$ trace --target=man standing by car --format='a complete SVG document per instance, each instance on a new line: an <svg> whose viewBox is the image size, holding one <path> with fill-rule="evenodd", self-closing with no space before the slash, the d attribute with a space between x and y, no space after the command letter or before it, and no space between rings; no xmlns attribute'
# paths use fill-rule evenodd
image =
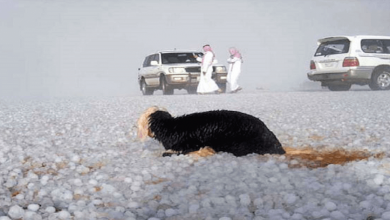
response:
<svg viewBox="0 0 390 220"><path fill-rule="evenodd" d="M238 85L238 79L240 75L241 71L242 58L241 54L236 48L232 47L229 50L230 56L227 60L228 64L229 64L227 80L228 80L228 84L230 85L231 93L235 93L243 89Z"/></svg>
<svg viewBox="0 0 390 220"><path fill-rule="evenodd" d="M221 91L216 83L212 78L213 67L212 65L214 61L215 57L215 56L210 46L210 45L207 44L203 46L203 48L204 54L202 58L198 57L197 58L198 62L201 62L201 71L199 83L197 89L197 93L199 94L203 94L219 92Z"/></svg>

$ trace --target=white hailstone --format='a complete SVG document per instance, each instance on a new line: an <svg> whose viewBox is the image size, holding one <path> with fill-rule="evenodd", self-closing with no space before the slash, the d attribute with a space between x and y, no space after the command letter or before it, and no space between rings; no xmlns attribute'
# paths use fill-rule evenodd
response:
<svg viewBox="0 0 390 220"><path fill-rule="evenodd" d="M107 178L103 175L99 175L97 176L96 177L97 180L103 180Z"/></svg>
<svg viewBox="0 0 390 220"><path fill-rule="evenodd" d="M321 212L319 211L314 211L310 214L316 219L321 218L323 216Z"/></svg>
<svg viewBox="0 0 390 220"><path fill-rule="evenodd" d="M194 214L197 213L197 212L200 207L198 204L193 204L189 206L189 212L190 214Z"/></svg>
<svg viewBox="0 0 390 220"><path fill-rule="evenodd" d="M69 162L68 164L68 168L72 170L76 169L76 164L73 162Z"/></svg>
<svg viewBox="0 0 390 220"><path fill-rule="evenodd" d="M67 211L71 212L72 213L78 210L79 208L77 204L76 203L73 203L69 204L69 205L67 209Z"/></svg>
<svg viewBox="0 0 390 220"><path fill-rule="evenodd" d="M7 216L2 216L1 215L0 220L12 220Z"/></svg>
<svg viewBox="0 0 390 220"><path fill-rule="evenodd" d="M374 180L375 184L380 185L382 184L384 180L384 176L381 174L377 174L374 179L373 182Z"/></svg>
<svg viewBox="0 0 390 220"><path fill-rule="evenodd" d="M27 188L31 190L32 189L34 189L35 185L34 183L29 183L27 186Z"/></svg>
<svg viewBox="0 0 390 220"><path fill-rule="evenodd" d="M86 174L90 172L90 169L89 168L82 165L81 165L76 168L76 172L80 173L81 174Z"/></svg>
<svg viewBox="0 0 390 220"><path fill-rule="evenodd" d="M28 206L28 210L35 212L39 209L40 206L37 204L29 204Z"/></svg>
<svg viewBox="0 0 390 220"><path fill-rule="evenodd" d="M368 209L372 206L371 205L370 201L365 200L365 201L360 202L359 205L359 206L363 208Z"/></svg>
<svg viewBox="0 0 390 220"><path fill-rule="evenodd" d="M82 186L83 184L82 180L80 179L74 179L73 182L74 185L77 186Z"/></svg>
<svg viewBox="0 0 390 220"><path fill-rule="evenodd" d="M96 206L102 205L104 202L103 201L99 199L96 199L91 202Z"/></svg>
<svg viewBox="0 0 390 220"><path fill-rule="evenodd" d="M38 219L43 219L39 216L38 218L38 216L35 212L31 211L26 211L23 218L25 220L31 220L35 219L33 220L40 218Z"/></svg>
<svg viewBox="0 0 390 220"><path fill-rule="evenodd" d="M115 192L116 190L117 189L113 186L108 184L103 184L102 187L102 191L101 191L102 193L111 194Z"/></svg>
<svg viewBox="0 0 390 220"><path fill-rule="evenodd" d="M150 181L152 179L152 175L148 173L143 175L143 180L146 181Z"/></svg>
<svg viewBox="0 0 390 220"><path fill-rule="evenodd" d="M63 210L59 212L58 213L58 218L61 219L65 219L63 220L67 219L70 219L71 216L69 212Z"/></svg>
<svg viewBox="0 0 390 220"><path fill-rule="evenodd" d="M133 182L132 181L132 179L128 177L124 179L124 182L129 183Z"/></svg>
<svg viewBox="0 0 390 220"><path fill-rule="evenodd" d="M15 186L16 184L17 186L17 181L16 180L12 178L13 179L8 179L6 183L3 185L6 186L7 188L11 188Z"/></svg>
<svg viewBox="0 0 390 220"><path fill-rule="evenodd" d="M139 207L139 204L136 202L133 201L129 203L128 206L129 208L133 208L134 209Z"/></svg>
<svg viewBox="0 0 390 220"><path fill-rule="evenodd" d="M67 201L71 201L73 198L73 193L70 191L68 190L64 192L62 196L63 199Z"/></svg>
<svg viewBox="0 0 390 220"><path fill-rule="evenodd" d="M177 211L171 208L165 210L165 214L168 218L169 217L173 216L177 214Z"/></svg>
<svg viewBox="0 0 390 220"><path fill-rule="evenodd" d="M84 193L83 189L79 188L78 188L74 190L74 194L77 195L82 195Z"/></svg>
<svg viewBox="0 0 390 220"><path fill-rule="evenodd" d="M126 211L125 207L119 206L118 205L115 209L115 211L122 213L124 213Z"/></svg>
<svg viewBox="0 0 390 220"><path fill-rule="evenodd" d="M44 210L48 213L55 213L56 209L54 207L50 206L49 206Z"/></svg>
<svg viewBox="0 0 390 220"><path fill-rule="evenodd" d="M253 203L257 208L258 208L262 207L264 202L262 198L256 198Z"/></svg>
<svg viewBox="0 0 390 220"><path fill-rule="evenodd" d="M139 185L135 185L133 182L133 185L131 185L130 189L134 191L138 191L142 189L141 188Z"/></svg>
<svg viewBox="0 0 390 220"><path fill-rule="evenodd" d="M23 217L25 212L24 209L17 205L12 206L9 210L8 215L13 219L19 219Z"/></svg>
<svg viewBox="0 0 390 220"><path fill-rule="evenodd" d="M40 177L38 175L32 172L28 172L27 177L29 179L37 179Z"/></svg>
<svg viewBox="0 0 390 220"><path fill-rule="evenodd" d="M89 180L88 184L89 182L89 184L94 186L98 184L98 182L96 180L92 179L90 180Z"/></svg>
<svg viewBox="0 0 390 220"><path fill-rule="evenodd" d="M334 219L346 219L343 213L339 211L333 211L332 213L331 211L330 217L332 217Z"/></svg>
<svg viewBox="0 0 390 220"><path fill-rule="evenodd" d="M38 192L38 197L42 198L43 197L47 195L48 194L46 190L42 189L41 188Z"/></svg>
<svg viewBox="0 0 390 220"><path fill-rule="evenodd" d="M120 198L124 195L123 194L118 192L114 192L113 195L114 198Z"/></svg>
<svg viewBox="0 0 390 220"><path fill-rule="evenodd" d="M304 219L302 215L303 214L298 213L294 213L291 217L292 220L299 220Z"/></svg>
<svg viewBox="0 0 390 220"><path fill-rule="evenodd" d="M298 197L294 194L287 194L284 196L284 200L289 204L292 204L296 202L297 198Z"/></svg>
<svg viewBox="0 0 390 220"><path fill-rule="evenodd" d="M49 176L47 175L45 175L41 177L40 182L42 185L46 185L49 179Z"/></svg>
<svg viewBox="0 0 390 220"><path fill-rule="evenodd" d="M15 196L15 199L20 200L22 200L26 197L22 194L19 194Z"/></svg>
<svg viewBox="0 0 390 220"><path fill-rule="evenodd" d="M279 181L278 180L276 177L273 177L269 178L269 180L271 183L275 183Z"/></svg>
<svg viewBox="0 0 390 220"><path fill-rule="evenodd" d="M333 211L337 209L337 205L335 203L331 202L327 202L326 201L325 206L328 211Z"/></svg>
<svg viewBox="0 0 390 220"><path fill-rule="evenodd" d="M75 211L74 214L75 218L78 219L83 219L85 217L83 212L81 211Z"/></svg>
<svg viewBox="0 0 390 220"><path fill-rule="evenodd" d="M283 169L287 169L288 167L289 166L285 163L283 163L279 165L279 168L283 170Z"/></svg>
<svg viewBox="0 0 390 220"><path fill-rule="evenodd" d="M384 220L390 220L390 211L389 211L382 213L381 218Z"/></svg>
<svg viewBox="0 0 390 220"><path fill-rule="evenodd" d="M194 192L197 191L197 187L194 185L190 185L188 188L189 193L190 192Z"/></svg>
<svg viewBox="0 0 390 220"><path fill-rule="evenodd" d="M77 201L77 205L80 207L82 207L86 206L86 201L82 200L78 200L80 201Z"/></svg>
<svg viewBox="0 0 390 220"><path fill-rule="evenodd" d="M81 159L78 155L74 155L73 157L72 155L71 161L77 163L79 163Z"/></svg>
<svg viewBox="0 0 390 220"><path fill-rule="evenodd" d="M250 204L251 200L248 194L242 194L240 195L239 196L240 200L240 204L243 206L248 206Z"/></svg>

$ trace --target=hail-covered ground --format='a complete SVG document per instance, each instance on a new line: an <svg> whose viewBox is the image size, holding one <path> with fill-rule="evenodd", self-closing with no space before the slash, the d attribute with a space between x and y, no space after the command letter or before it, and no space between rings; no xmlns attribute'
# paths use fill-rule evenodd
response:
<svg viewBox="0 0 390 220"><path fill-rule="evenodd" d="M386 91L359 90L344 92L331 92L323 90L296 92L276 92L258 91L234 94L206 95L188 95L184 93L165 97L159 93L152 96L138 96L103 98L84 98L0 101L0 220L11 219L164 219L206 219L211 220L276 219L390 219L390 161L388 152L390 148L390 93ZM203 158L184 156L162 157L163 147L154 140L150 139L143 143L136 140L135 124L140 114L147 108L154 105L165 107L174 116L202 111L221 109L241 111L258 117L274 132L284 147L333 152L364 152L367 157L361 160L353 158L347 163L314 165L307 161L279 155L252 155L236 157L228 153L221 153ZM317 160L323 159L319 153Z"/></svg>

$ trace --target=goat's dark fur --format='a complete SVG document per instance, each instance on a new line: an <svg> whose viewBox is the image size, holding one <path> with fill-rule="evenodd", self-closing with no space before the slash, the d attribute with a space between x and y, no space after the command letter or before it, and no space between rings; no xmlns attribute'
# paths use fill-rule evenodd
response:
<svg viewBox="0 0 390 220"><path fill-rule="evenodd" d="M149 118L149 125L150 131L154 134L153 138L161 142L166 150L170 150L185 154L195 151L207 146L211 148L216 152L222 151L231 153L237 156L241 156L253 153L262 154L284 154L285 152L277 138L267 127L261 120L253 116L243 113L234 111L222 110L195 113L178 117L172 117L168 112L159 110L151 114Z"/></svg>

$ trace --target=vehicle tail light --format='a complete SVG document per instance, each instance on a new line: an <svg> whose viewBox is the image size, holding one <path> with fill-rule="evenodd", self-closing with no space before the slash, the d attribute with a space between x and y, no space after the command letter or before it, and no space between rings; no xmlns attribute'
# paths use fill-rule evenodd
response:
<svg viewBox="0 0 390 220"><path fill-rule="evenodd" d="M310 62L310 70L315 70L316 68L316 66L313 60Z"/></svg>
<svg viewBox="0 0 390 220"><path fill-rule="evenodd" d="M346 57L343 62L343 67L352 67L359 66L359 60L355 57Z"/></svg>

